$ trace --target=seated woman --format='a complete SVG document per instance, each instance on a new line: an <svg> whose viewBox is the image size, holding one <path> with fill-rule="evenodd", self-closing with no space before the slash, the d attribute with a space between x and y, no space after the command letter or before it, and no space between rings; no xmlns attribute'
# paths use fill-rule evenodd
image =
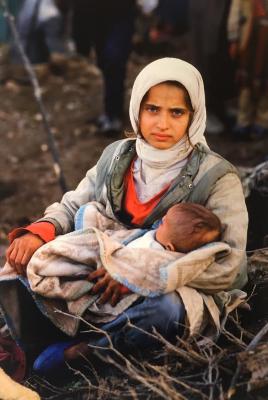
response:
<svg viewBox="0 0 268 400"><path fill-rule="evenodd" d="M245 251L248 219L241 183L234 167L220 156L209 149L204 136L206 121L205 96L202 78L197 70L191 64L176 58L163 58L148 64L139 74L134 83L130 103L130 119L136 138L120 140L110 145L105 149L96 166L89 170L76 189L65 194L61 201L48 207L43 218L27 228L14 231L11 236L11 243L7 253L7 261L19 274L24 274L29 261L36 250L57 235L63 235L73 230L75 214L80 207L90 201L99 201L105 208L106 215L130 228L140 227L151 228L154 223L165 215L170 207L180 202L193 202L203 205L217 215L223 226L222 241L229 244L231 252L217 260L191 282L192 293L202 302L211 294L243 287L247 280ZM123 313L107 323L98 326L107 332L116 348L125 353L133 349L142 351L156 344L149 334L154 328L168 340L172 341L180 331L180 324L192 318L177 290L155 297L141 297ZM81 354L88 355L89 350L88 343L103 347L105 337L93 342L90 336L81 338L78 333L76 342L64 342L49 347L36 359L35 370L48 373L65 360L76 360ZM118 300L123 296L122 286L112 278L106 270L100 268L94 278L93 292L102 292L107 302L119 293ZM31 343L37 343L48 322L44 317L41 323L34 326L29 314L33 301L28 299L28 309L21 314L17 311L16 316L31 335ZM0 303L11 321L7 292L1 286ZM40 349L60 339L50 328L46 330L51 334L45 337ZM201 319L209 316L209 309L204 306ZM129 320L139 328L124 327ZM28 351L24 338L19 337L20 344ZM210 302L218 309L211 295Z"/></svg>

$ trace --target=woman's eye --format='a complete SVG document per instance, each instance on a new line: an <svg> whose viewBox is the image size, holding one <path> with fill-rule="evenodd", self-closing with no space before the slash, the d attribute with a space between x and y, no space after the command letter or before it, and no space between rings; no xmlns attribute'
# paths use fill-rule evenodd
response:
<svg viewBox="0 0 268 400"><path fill-rule="evenodd" d="M151 105L149 105L145 107L146 110L152 113L154 113L158 111L158 107Z"/></svg>
<svg viewBox="0 0 268 400"><path fill-rule="evenodd" d="M182 109L175 109L171 111L173 112L172 113L175 117L178 116L176 117L181 116L186 112Z"/></svg>

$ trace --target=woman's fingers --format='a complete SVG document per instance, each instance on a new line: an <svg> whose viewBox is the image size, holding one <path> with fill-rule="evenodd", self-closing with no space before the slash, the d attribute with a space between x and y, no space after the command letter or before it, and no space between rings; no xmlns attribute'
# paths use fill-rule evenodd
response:
<svg viewBox="0 0 268 400"><path fill-rule="evenodd" d="M33 254L32 253L30 250L26 250L23 255L21 259L21 265L24 271L24 273L30 260Z"/></svg>
<svg viewBox="0 0 268 400"><path fill-rule="evenodd" d="M26 262L25 264L25 250L21 248L18 246L14 246L7 258L7 259L9 263L19 274L23 274L26 268L27 264Z"/></svg>
<svg viewBox="0 0 268 400"><path fill-rule="evenodd" d="M121 297L121 293L120 290L121 284L112 278L108 272L107 272L103 266L97 270L91 273L88 278L90 280L98 279L97 283L91 288L91 293L95 294L103 291L103 292L99 299L99 303L102 304L109 302L113 307L117 304Z"/></svg>
<svg viewBox="0 0 268 400"><path fill-rule="evenodd" d="M16 271L20 274L24 274L27 264L25 266L22 261L24 257L25 253L25 249L23 248L18 247L16 256L14 261L15 265L15 267Z"/></svg>
<svg viewBox="0 0 268 400"><path fill-rule="evenodd" d="M6 256L7 260L11 266L15 269L15 262L17 254L17 248L15 246L14 241L9 247L6 252Z"/></svg>
<svg viewBox="0 0 268 400"><path fill-rule="evenodd" d="M112 279L109 283L106 289L102 295L99 300L99 303L102 304L106 303L109 301L112 306L115 306L117 303L119 299L120 295L120 289L119 291L120 284L116 281Z"/></svg>
<svg viewBox="0 0 268 400"><path fill-rule="evenodd" d="M7 260L12 267L20 274L24 274L28 263L35 251L45 243L38 235L33 234L29 232L15 239L11 244L7 250L6 253Z"/></svg>
<svg viewBox="0 0 268 400"><path fill-rule="evenodd" d="M95 271L91 272L88 276L88 280L91 281L104 276L107 272L104 267L101 267L99 268Z"/></svg>
<svg viewBox="0 0 268 400"><path fill-rule="evenodd" d="M103 278L98 280L96 284L92 287L91 291L94 295L95 294L99 292L104 288L105 289L108 285L109 282L111 278L109 274L107 272Z"/></svg>
<svg viewBox="0 0 268 400"><path fill-rule="evenodd" d="M113 307L120 301L121 297L120 286L118 285L115 289L111 299L110 303Z"/></svg>

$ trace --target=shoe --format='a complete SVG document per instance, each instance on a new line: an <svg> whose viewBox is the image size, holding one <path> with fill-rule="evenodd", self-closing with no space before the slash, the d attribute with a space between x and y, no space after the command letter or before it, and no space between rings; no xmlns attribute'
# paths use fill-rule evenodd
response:
<svg viewBox="0 0 268 400"><path fill-rule="evenodd" d="M75 344L79 343L79 340L75 339L73 340L56 343L49 346L37 357L33 365L33 371L38 375L49 377L50 376L63 373L66 371L66 366L64 358L64 351L68 348Z"/></svg>
<svg viewBox="0 0 268 400"><path fill-rule="evenodd" d="M224 132L224 125L216 115L214 114L209 113L207 116L206 128L206 132L213 135L218 135Z"/></svg>
<svg viewBox="0 0 268 400"><path fill-rule="evenodd" d="M118 118L110 118L109 116L105 115L101 115L98 119L98 125L97 125L99 129L102 133L109 133L120 132L122 129L122 121Z"/></svg>
<svg viewBox="0 0 268 400"><path fill-rule="evenodd" d="M88 120L88 122L93 124L97 127L99 131L105 134L114 133L118 133L122 131L123 124L122 123L121 119L120 119L116 117L112 118L106 115L107 114L103 114L99 116L99 117Z"/></svg>

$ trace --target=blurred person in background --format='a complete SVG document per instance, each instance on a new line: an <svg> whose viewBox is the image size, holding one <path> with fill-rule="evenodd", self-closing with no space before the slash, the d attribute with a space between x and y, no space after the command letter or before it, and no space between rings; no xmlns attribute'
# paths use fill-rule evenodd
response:
<svg viewBox="0 0 268 400"><path fill-rule="evenodd" d="M60 10L57 5L56 1L52 0L24 0L21 5L16 22L19 35L22 45L30 61L34 64L44 63L49 61L53 57L57 58L57 55L64 54L65 50L63 35L63 18ZM19 63L23 62L14 45L13 54L13 61Z"/></svg>
<svg viewBox="0 0 268 400"><path fill-rule="evenodd" d="M268 0L232 0L228 24L229 49L231 57L237 59L237 82L239 87L238 110L236 125L234 129L235 137L239 139L247 139L251 137L260 138L268 132Z"/></svg>
<svg viewBox="0 0 268 400"><path fill-rule="evenodd" d="M186 32L188 28L188 0L159 0L158 4L154 12L155 19L155 23L150 32L150 38L153 43L161 41L167 42L171 39L173 35L182 34Z"/></svg>
<svg viewBox="0 0 268 400"><path fill-rule="evenodd" d="M190 36L193 64L200 70L203 77L207 96L207 132L213 134L219 134L224 131L227 120L225 105L226 100L233 96L233 81L232 64L228 52L227 27L227 21L230 4L230 0L190 0L189 5L189 16Z"/></svg>
<svg viewBox="0 0 268 400"><path fill-rule="evenodd" d="M4 15L4 10L0 6L0 47L4 43L8 43L10 39L10 31L7 20L6 19ZM12 14L12 15L16 16L20 7L21 0L6 0L6 3L9 10Z"/></svg>
<svg viewBox="0 0 268 400"><path fill-rule="evenodd" d="M136 0L115 0L111 1L103 0L76 0L72 2L72 9L73 37L76 47L78 53L87 57L92 47L94 47L98 66L102 72L104 81L104 108L103 113L96 118L90 121L96 124L100 132L107 133L120 132L122 128L122 123L124 112L124 84L126 76L126 69L128 58L132 49L132 39L134 32L134 25L136 13Z"/></svg>

